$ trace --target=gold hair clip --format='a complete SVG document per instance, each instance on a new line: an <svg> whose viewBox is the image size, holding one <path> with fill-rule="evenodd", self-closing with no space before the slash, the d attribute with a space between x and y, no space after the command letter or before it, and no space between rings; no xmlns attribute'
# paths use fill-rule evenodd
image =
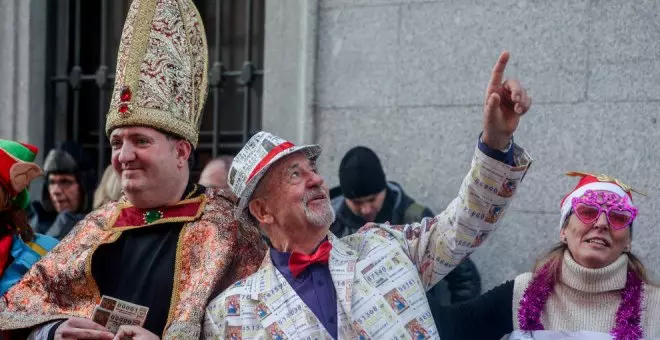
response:
<svg viewBox="0 0 660 340"><path fill-rule="evenodd" d="M633 188L617 179L607 175L601 174L595 174L586 172L582 172L572 171L565 174L568 176L574 177L578 177L591 176L596 178L602 182L609 182L614 183L621 187L624 191L628 193L633 192L645 196L649 196L643 192Z"/></svg>

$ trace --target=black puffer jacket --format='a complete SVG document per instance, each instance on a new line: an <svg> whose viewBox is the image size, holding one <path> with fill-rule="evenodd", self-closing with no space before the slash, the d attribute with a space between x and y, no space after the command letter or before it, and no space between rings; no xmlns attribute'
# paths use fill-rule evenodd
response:
<svg viewBox="0 0 660 340"><path fill-rule="evenodd" d="M91 211L93 194L96 184L96 176L91 162L80 145L72 141L65 141L59 148L51 150L46 157L43 168L46 180L43 185L41 201L31 201L29 212L30 224L35 231L61 240L71 229ZM81 189L81 205L77 212L64 212L58 213L53 206L48 189L48 174L74 174Z"/></svg>
<svg viewBox="0 0 660 340"><path fill-rule="evenodd" d="M481 280L475 264L468 257L426 294L430 305L436 304L444 306L472 299L481 293ZM411 223L420 221L425 217L434 217L433 211L417 203L403 191L400 185L394 182L388 182L386 197L380 212L374 222L381 223L388 222L394 225ZM343 237L354 233L366 223L361 217L356 215L348 208L339 187L330 190L333 208L336 213L336 219L330 229L337 237Z"/></svg>

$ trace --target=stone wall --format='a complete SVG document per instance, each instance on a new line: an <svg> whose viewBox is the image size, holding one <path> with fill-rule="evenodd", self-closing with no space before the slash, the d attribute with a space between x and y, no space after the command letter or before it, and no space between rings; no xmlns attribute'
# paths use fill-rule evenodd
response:
<svg viewBox="0 0 660 340"><path fill-rule="evenodd" d="M483 93L493 64L502 50L507 49L512 55L506 76L520 79L533 96L534 103L515 136L518 143L528 149L536 160L519 190L519 194L499 230L473 256L483 276L485 290L531 268L534 259L558 240L559 204L563 196L577 181L562 174L572 170L602 172L618 177L632 186L648 192L648 197L635 196L641 212L634 228L633 248L650 268L660 267L660 254L655 246L660 240L655 224L660 218L660 161L658 120L660 116L660 20L660 1L575 0L468 1L322 0L319 6L318 44L315 79L315 101L316 141L325 147L320 167L331 185L338 185L337 173L339 161L348 149L359 144L374 148L380 156L390 180L400 182L410 195L439 213L453 198L466 171L481 125ZM658 269L652 271L655 279L660 278Z"/></svg>

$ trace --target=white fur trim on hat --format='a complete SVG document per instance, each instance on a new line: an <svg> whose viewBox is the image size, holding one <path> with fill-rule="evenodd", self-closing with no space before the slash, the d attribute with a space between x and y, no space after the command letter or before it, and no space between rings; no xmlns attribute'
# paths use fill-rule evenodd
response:
<svg viewBox="0 0 660 340"><path fill-rule="evenodd" d="M628 196L628 195L621 187L616 184L608 182L593 182L582 186L578 188L572 192L563 200L561 208L561 217L559 226L561 230L567 217L571 210L573 198L580 197L585 194L587 190L598 191L607 191L615 193L621 197ZM628 203L632 205L632 201Z"/></svg>

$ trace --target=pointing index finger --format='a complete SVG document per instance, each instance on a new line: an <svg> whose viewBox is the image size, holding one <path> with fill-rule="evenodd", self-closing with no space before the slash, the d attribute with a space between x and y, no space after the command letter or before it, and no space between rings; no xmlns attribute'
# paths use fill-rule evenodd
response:
<svg viewBox="0 0 660 340"><path fill-rule="evenodd" d="M506 65L509 59L509 51L503 51L500 56L498 60L493 68L489 84L489 87L492 87L501 85Z"/></svg>

